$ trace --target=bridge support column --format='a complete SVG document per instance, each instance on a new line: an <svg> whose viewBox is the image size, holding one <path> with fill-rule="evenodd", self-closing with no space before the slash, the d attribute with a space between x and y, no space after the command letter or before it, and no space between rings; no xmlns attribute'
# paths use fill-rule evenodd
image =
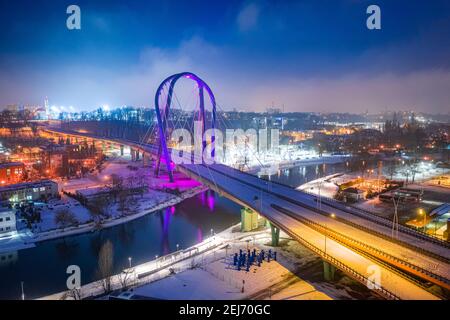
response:
<svg viewBox="0 0 450 320"><path fill-rule="evenodd" d="M248 208L242 208L241 211L241 232L246 232L251 231L258 228L258 214L254 211Z"/></svg>
<svg viewBox="0 0 450 320"><path fill-rule="evenodd" d="M279 236L280 230L279 228L275 226L271 223L270 225L271 229L271 234L272 238L271 245L275 247L279 245Z"/></svg>
<svg viewBox="0 0 450 320"><path fill-rule="evenodd" d="M106 150L106 146L105 142L102 142L102 151L105 152Z"/></svg>
<svg viewBox="0 0 450 320"><path fill-rule="evenodd" d="M139 150L136 150L136 160L137 162L140 158L140 154Z"/></svg>
<svg viewBox="0 0 450 320"><path fill-rule="evenodd" d="M130 149L131 159L132 163L134 161L136 161L136 153L135 149L131 148Z"/></svg>
<svg viewBox="0 0 450 320"><path fill-rule="evenodd" d="M122 145L120 145L120 155L123 156L124 154L124 146Z"/></svg>
<svg viewBox="0 0 450 320"><path fill-rule="evenodd" d="M324 275L324 280L329 281L333 281L334 279L335 271L335 267L329 263L325 261L323 261Z"/></svg>

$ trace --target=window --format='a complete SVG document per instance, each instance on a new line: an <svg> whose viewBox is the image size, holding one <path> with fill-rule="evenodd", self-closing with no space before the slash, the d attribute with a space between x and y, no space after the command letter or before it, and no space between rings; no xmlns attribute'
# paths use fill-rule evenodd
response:
<svg viewBox="0 0 450 320"><path fill-rule="evenodd" d="M38 188L33 188L33 192L38 192Z"/></svg>
<svg viewBox="0 0 450 320"><path fill-rule="evenodd" d="M10 217L6 217L5 220L6 221L10 221L12 219Z"/></svg>
<svg viewBox="0 0 450 320"><path fill-rule="evenodd" d="M45 187L40 187L40 191L45 191Z"/></svg>
<svg viewBox="0 0 450 320"><path fill-rule="evenodd" d="M10 230L11 228L10 227L6 227L6 230Z"/></svg>
<svg viewBox="0 0 450 320"><path fill-rule="evenodd" d="M32 195L27 195L26 198L28 200L32 200Z"/></svg>
<svg viewBox="0 0 450 320"><path fill-rule="evenodd" d="M0 218L0 222L3 222L3 218Z"/></svg>
<svg viewBox="0 0 450 320"><path fill-rule="evenodd" d="M7 169L6 172L7 175L9 176L11 172L11 170L9 169Z"/></svg>

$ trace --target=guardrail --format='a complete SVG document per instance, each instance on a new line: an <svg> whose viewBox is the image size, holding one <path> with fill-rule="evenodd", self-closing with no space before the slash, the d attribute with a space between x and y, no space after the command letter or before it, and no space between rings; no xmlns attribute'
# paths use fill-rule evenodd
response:
<svg viewBox="0 0 450 320"><path fill-rule="evenodd" d="M292 232L286 227L281 227L278 223L271 221L276 227L283 230L290 236L294 239L301 243L305 246L342 271L351 277L360 282L366 285L371 282L373 289L378 292L382 296L388 299L400 300L399 297L393 293L375 283L374 282L338 260L329 255L309 242L300 237L296 234ZM242 199L241 201L247 205L250 208L254 207ZM225 192L230 192L226 188L222 187ZM188 171L192 171L186 168L184 169ZM195 172L192 173L196 174Z"/></svg>
<svg viewBox="0 0 450 320"><path fill-rule="evenodd" d="M404 241L397 239L385 234L372 229L350 221L346 219L339 217L338 219L343 222L354 227L366 232L368 232L398 244L420 252L424 254L437 259L446 263L450 263L450 260L440 255L420 247L416 246ZM300 206L317 213L328 216L328 214L326 211L318 209L316 207L308 205L303 202L298 201L290 198L277 192L265 189L259 186L249 182L240 180L235 177L231 175L218 170L212 167L208 167L208 169L217 172L241 183L248 185L257 189L274 195L284 200L294 204Z"/></svg>
<svg viewBox="0 0 450 320"><path fill-rule="evenodd" d="M324 260L330 263L343 272L352 278L356 280L365 285L371 284L373 290L382 296L388 299L395 300L400 300L400 297L376 283L372 280L363 275L352 268L341 262L314 245L304 239L300 237L296 234L285 228L281 228L275 223L274 223L278 228L283 229L286 233L306 247L320 256Z"/></svg>
<svg viewBox="0 0 450 320"><path fill-rule="evenodd" d="M297 215L291 211L274 204L272 204L271 207L309 226L314 229L339 242L354 249L360 249L355 246L363 247L366 251L372 251L372 255L375 254L375 258L383 257L385 260L389 260L398 266L399 264L402 266L409 272L417 271L427 276L428 280L449 290L450 290L450 280L418 266L369 245L363 242L354 239L348 236L333 230L328 227L301 216ZM426 289L422 284L415 279L405 274L399 274L402 276L422 287ZM395 271L397 270L388 265L385 265L392 270Z"/></svg>
<svg viewBox="0 0 450 320"><path fill-rule="evenodd" d="M380 223L385 226L392 227L392 221L385 217L378 216L377 213L368 210L364 210L342 202L333 198L322 196L321 197L331 202L339 204L341 208L334 207L335 209L339 209L349 213L354 214L354 212L348 210L347 206L363 215L364 216L358 215L362 218L366 218L376 223ZM433 237L423 232L404 225L399 225L399 231L407 233L415 237L421 238L423 240L431 242L442 246L450 249L450 242ZM270 181L266 179L260 178L268 183L266 184L275 184L285 188L294 189L277 181ZM299 190L293 189L298 192L303 193L309 195L313 198L319 197L315 194L304 190ZM244 171L240 171L240 173L247 175L253 178L257 178L256 176ZM327 204L331 206L333 205Z"/></svg>

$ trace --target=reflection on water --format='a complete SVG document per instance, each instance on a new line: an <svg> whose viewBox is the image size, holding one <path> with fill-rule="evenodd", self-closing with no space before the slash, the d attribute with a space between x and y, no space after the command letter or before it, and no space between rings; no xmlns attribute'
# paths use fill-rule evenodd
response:
<svg viewBox="0 0 450 320"><path fill-rule="evenodd" d="M324 163L322 164L314 165L298 166L287 169L282 169L278 171L278 173L270 176L270 180L274 181L296 188L305 183L319 178L325 176L341 172L345 172L347 169L345 163L329 164Z"/></svg>
<svg viewBox="0 0 450 320"><path fill-rule="evenodd" d="M113 244L114 254L114 271L118 272L128 265L128 257L132 258L133 265L152 260L156 255L160 256L175 251L178 243L181 249L188 247L203 240L211 234L211 229L218 232L240 221L240 207L228 200L220 197L212 191L208 190L175 206L170 207L127 223L96 232L38 243L37 247L20 251L15 253L11 253L12 259L4 263L0 263L0 299L18 299L20 295L20 282L24 280L24 286L26 298L34 298L64 290L67 277L66 270L68 266L74 264L81 267L82 284L96 280L97 258L102 245L108 240Z"/></svg>

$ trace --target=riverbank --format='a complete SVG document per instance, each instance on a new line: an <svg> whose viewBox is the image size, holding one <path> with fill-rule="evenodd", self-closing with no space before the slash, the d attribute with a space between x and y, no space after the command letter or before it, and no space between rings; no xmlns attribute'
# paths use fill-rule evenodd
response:
<svg viewBox="0 0 450 320"><path fill-rule="evenodd" d="M202 192L206 191L208 188L201 185L191 189L183 191L179 196L172 195L165 201L136 213L109 218L102 221L100 225L98 223L92 222L87 223L76 226L65 228L60 228L34 233L29 230L22 230L17 232L15 236L7 238L0 239L0 252L16 251L34 247L36 243L53 239L77 235L85 233L92 232L102 229L108 228L134 220L149 214L175 205Z"/></svg>
<svg viewBox="0 0 450 320"><path fill-rule="evenodd" d="M111 291L106 293L102 280L89 283L77 290L65 291L43 297L39 300L53 300L74 299L74 295L82 299L99 299L103 300L118 296L125 291L133 298L138 299L229 300L256 299L305 300L358 299L379 299L379 297L364 286L356 282L337 271L335 280L331 282L323 279L323 267L321 258L300 245L282 232L281 236L280 247L270 247L271 233L267 228L252 232L241 232L239 223L186 249L173 252L169 254L123 270L110 278ZM247 272L244 267L239 270L233 264L233 256L241 250L245 251L277 251L277 258L262 262L260 266L253 264Z"/></svg>

